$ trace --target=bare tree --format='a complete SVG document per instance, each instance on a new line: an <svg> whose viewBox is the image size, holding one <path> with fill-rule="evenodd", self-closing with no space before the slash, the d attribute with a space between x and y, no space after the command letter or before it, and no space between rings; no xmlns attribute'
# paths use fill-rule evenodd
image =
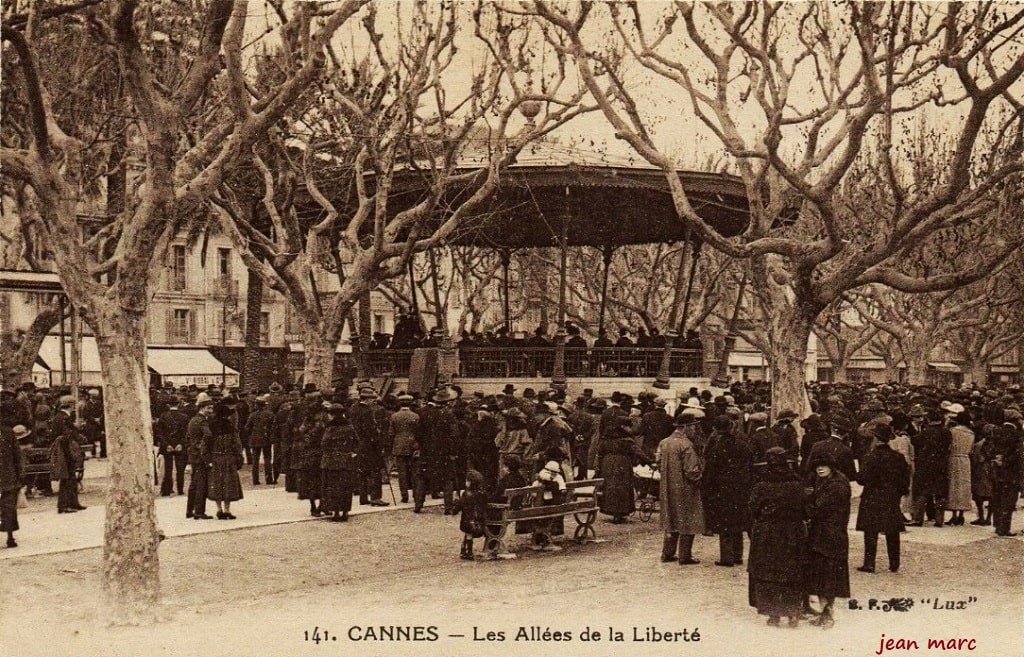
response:
<svg viewBox="0 0 1024 657"><path fill-rule="evenodd" d="M112 472L107 504L103 559L104 586L114 606L110 618L121 621L148 614L159 594L158 534L154 512L152 482L152 421L149 404L144 329L154 277L160 268L153 266L188 210L202 204L217 189L226 171L249 149L321 73L326 44L339 27L358 13L363 2L344 2L329 10L305 2L295 7L300 19L291 24L303 48L287 52L294 66L280 84L255 98L237 91L247 88L242 62L249 3L242 1L212 0L197 12L182 13L164 4L142 8L133 0L123 0L48 21L37 3L25 17L5 13L1 36L17 64L17 77L4 75L3 93L15 95L25 104L25 113L4 112L3 146L0 155L4 175L24 183L32 192L37 213L23 215L53 251L55 267L73 304L95 332L104 379L104 403ZM81 236L78 214L86 182L104 176L107 148L100 151L94 122L78 121L53 101L67 93L66 60L47 59L55 42L78 44L81 57L100 65L116 60L122 94L114 99L131 119L131 148L141 169L127 193L124 208L93 235ZM222 86L235 102L228 113L220 92ZM249 109L244 117L237 111L241 103Z"/></svg>
<svg viewBox="0 0 1024 657"><path fill-rule="evenodd" d="M873 340L880 329L866 321L856 321L850 316L853 309L845 302L836 302L816 319L814 331L818 339L818 344L827 354L833 373L833 382L844 383L848 381L848 369L850 358L857 354Z"/></svg>
<svg viewBox="0 0 1024 657"><path fill-rule="evenodd" d="M987 253L964 268L920 278L902 272L898 263L936 231L956 225L985 222L1000 195L1019 193L1022 162L1011 128L1023 120L1000 110L1021 105L1010 95L1024 72L1024 56L1010 38L1024 22L1024 12L1000 12L991 4L858 3L676 3L654 7L640 3L564 5L538 0L519 4L521 11L538 14L548 22L550 40L569 54L616 135L666 175L678 215L705 243L734 257L751 259L753 287L762 290L769 323L773 408L808 408L803 377L807 340L818 315L847 290L878 282L911 294L948 290L981 278L1019 245L1019 237L975 245L979 253ZM637 78L645 74L675 90L704 127L723 146L744 182L750 204L750 224L741 238L726 239L696 213L678 175L676 163L659 144L654 119L637 93ZM905 174L915 160L897 136L912 126L907 113L938 105L953 105L942 112L946 139L930 139L929 179ZM851 208L843 190L855 183L873 192ZM975 157L984 152L998 155L988 166L974 172Z"/></svg>
<svg viewBox="0 0 1024 657"><path fill-rule="evenodd" d="M229 190L214 201L223 227L242 251L246 264L260 275L265 284L285 295L302 321L306 381L323 386L330 384L334 352L344 319L360 296L403 273L412 254L441 245L497 191L502 171L524 147L588 109L580 104L586 90L569 79L557 53L541 71L539 49L544 45L526 19L506 16L489 5L480 5L467 22L467 7L454 2L440 5L394 3L388 32L379 31L378 7L370 6L355 38L351 52L331 52L329 77L318 91L316 106L290 117L271 140L273 160L259 149L252 150L253 165L261 172L264 195L258 209L236 201ZM469 85L451 84L452 72L466 64L457 54L456 42L474 37L477 48ZM324 300L315 281L318 272L337 276L337 290ZM298 195L305 192L315 204L314 221L301 215ZM253 212L269 215L272 231L261 231L252 220ZM473 36L462 32L467 24L477 26ZM301 143L298 155L287 140ZM415 200L400 207L412 195Z"/></svg>

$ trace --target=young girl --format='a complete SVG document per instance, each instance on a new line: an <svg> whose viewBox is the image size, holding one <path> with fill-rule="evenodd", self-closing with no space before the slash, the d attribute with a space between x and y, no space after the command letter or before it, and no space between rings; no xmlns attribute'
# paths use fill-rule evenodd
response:
<svg viewBox="0 0 1024 657"><path fill-rule="evenodd" d="M461 511L460 524L460 530L464 533L460 555L460 559L473 560L473 539L484 536L484 525L486 521L487 507L487 498L483 487L484 477L477 471L472 469L467 471L465 483L465 489L457 503L457 511Z"/></svg>

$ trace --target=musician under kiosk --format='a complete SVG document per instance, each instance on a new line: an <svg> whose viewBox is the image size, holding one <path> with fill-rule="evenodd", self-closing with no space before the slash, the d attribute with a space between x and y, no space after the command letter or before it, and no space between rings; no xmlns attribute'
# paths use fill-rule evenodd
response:
<svg viewBox="0 0 1024 657"><path fill-rule="evenodd" d="M433 342L441 354L454 354L447 371L439 365L438 382L449 382L455 376L480 390L500 390L510 379L523 385L548 383L554 388L565 389L569 377L582 387L589 387L593 379L628 378L638 386L670 389L673 379L688 386L707 382L714 373L695 344L683 344L679 329L685 326L700 244L678 217L662 170L633 163L613 164L603 157L581 162L578 151L561 151L551 144L536 144L526 149L514 165L502 173L500 188L479 213L465 219L446 244L494 249L503 262L501 283L505 334L513 335L508 300L510 256L513 252L530 249L559 249L557 331L547 349L455 345L445 325ZM662 346L626 349L611 347L567 347L566 313L567 255L568 249L597 249L603 256L602 284L598 328L604 333L608 270L619 248L632 245L686 242L690 247L680 251L669 325ZM726 174L680 170L680 179L697 214L726 238L744 232L750 212L741 179ZM360 353L369 377L408 377L413 349L370 348L368 337L360 340ZM427 182L420 172L395 172L388 211L394 214L417 203Z"/></svg>

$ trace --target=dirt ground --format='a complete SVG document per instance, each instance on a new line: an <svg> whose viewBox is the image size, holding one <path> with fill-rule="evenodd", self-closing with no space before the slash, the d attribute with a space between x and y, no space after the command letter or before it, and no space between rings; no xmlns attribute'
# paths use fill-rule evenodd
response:
<svg viewBox="0 0 1024 657"><path fill-rule="evenodd" d="M163 622L143 628L107 627L100 602L99 549L4 560L0 570L0 651L1 657L155 655L191 656L280 655L644 655L877 655L881 637L917 639L920 651L885 651L881 654L932 654L923 648L928 638L975 638L975 655L1018 657L1024 653L1024 541L986 537L959 547L904 542L903 569L893 576L884 570L884 548L878 575L852 573L853 594L865 607L869 598L911 597L915 605L907 612L850 611L843 600L835 627L827 631L806 625L794 630L769 628L747 603L746 569L714 567L718 540L698 536L696 554L704 563L688 567L658 562L661 537L657 519L618 526L598 520L598 536L608 541L580 546L569 541L559 553L525 552L516 560L471 563L459 560L457 519L433 509L417 517L406 511L355 517L347 524L316 521L168 539L161 546ZM363 641L368 627L432 625L437 641ZM566 642L515 640L521 625L572 633ZM661 631L699 631L700 641L644 642L649 625ZM933 603L971 599L964 610L936 610ZM860 563L860 534L851 532L851 565ZM602 633L601 640L583 641L581 634L588 627ZM490 633L504 633L504 641L476 641ZM623 633L623 642L610 641L609 625Z"/></svg>

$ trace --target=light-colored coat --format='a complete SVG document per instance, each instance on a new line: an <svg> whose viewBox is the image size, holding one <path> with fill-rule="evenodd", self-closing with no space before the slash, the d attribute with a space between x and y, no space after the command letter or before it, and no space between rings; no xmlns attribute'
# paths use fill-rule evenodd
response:
<svg viewBox="0 0 1024 657"><path fill-rule="evenodd" d="M974 442L974 433L966 427L961 425L957 425L950 428L952 437L949 455L949 482L946 509L953 511L970 511L973 507L971 465L970 455Z"/></svg>
<svg viewBox="0 0 1024 657"><path fill-rule="evenodd" d="M661 441L657 449L657 457L660 469L660 516L663 530L668 533L698 534L704 531L704 518L700 492L701 463L693 444L684 428L677 428L669 437Z"/></svg>

